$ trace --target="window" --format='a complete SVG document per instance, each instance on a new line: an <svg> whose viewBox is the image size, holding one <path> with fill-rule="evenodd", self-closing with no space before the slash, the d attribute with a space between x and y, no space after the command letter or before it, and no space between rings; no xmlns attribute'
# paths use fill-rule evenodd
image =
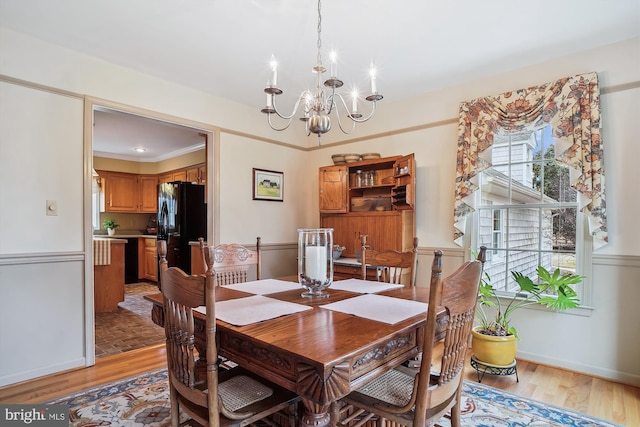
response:
<svg viewBox="0 0 640 427"><path fill-rule="evenodd" d="M92 225L94 231L100 229L100 186L98 178L95 175L92 179Z"/></svg>
<svg viewBox="0 0 640 427"><path fill-rule="evenodd" d="M577 192L569 185L569 167L555 160L555 147L550 126L530 133L495 135L491 153L492 167L481 172L479 181L480 191L475 193L477 218L474 248L485 245L489 255L484 269L490 276L492 285L498 290L510 292L518 288L509 272L518 271L531 277L536 277L536 270L539 264L552 271L559 267L562 272L574 272L580 275L581 255L584 246L583 242L588 233L583 233L582 215L578 215ZM581 296L582 288L577 288Z"/></svg>

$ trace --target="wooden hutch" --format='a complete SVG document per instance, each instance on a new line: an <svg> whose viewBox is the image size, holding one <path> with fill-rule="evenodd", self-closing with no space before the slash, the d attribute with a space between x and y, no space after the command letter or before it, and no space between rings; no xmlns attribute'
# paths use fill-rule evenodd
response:
<svg viewBox="0 0 640 427"><path fill-rule="evenodd" d="M356 251L361 235L368 235L367 242L371 248L380 250L387 249L402 251L411 250L416 231L415 212L415 159L414 154L403 156L396 156L323 167L319 168L319 207L321 228L334 228L334 244L345 246L342 257L355 258L359 255ZM342 277L360 277L360 267L335 264L334 275ZM357 179L366 175L369 179ZM375 175L372 183L370 175Z"/></svg>

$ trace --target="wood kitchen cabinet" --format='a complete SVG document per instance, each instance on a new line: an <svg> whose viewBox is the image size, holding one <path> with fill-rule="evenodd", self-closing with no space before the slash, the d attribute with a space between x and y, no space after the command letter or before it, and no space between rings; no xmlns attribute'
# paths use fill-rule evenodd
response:
<svg viewBox="0 0 640 427"><path fill-rule="evenodd" d="M138 238L138 271L139 279L145 279L156 282L158 278L158 265L156 245L157 240L154 238Z"/></svg>
<svg viewBox="0 0 640 427"><path fill-rule="evenodd" d="M101 210L105 212L144 213L153 213L157 212L157 191L158 177L155 175L140 175L127 173L108 171L97 171L101 178L102 191Z"/></svg>
<svg viewBox="0 0 640 427"><path fill-rule="evenodd" d="M158 175L139 175L139 203L140 203L138 212L145 213L156 213L158 210Z"/></svg>
<svg viewBox="0 0 640 427"><path fill-rule="evenodd" d="M320 168L319 189L320 227L334 229L334 243L344 246L343 257L355 257L361 235L368 235L367 242L371 248L379 250L395 250L402 251L411 250L416 229L414 208L415 204L415 161L414 154L404 156L396 156ZM366 174L375 176L373 182L358 182L357 175L362 177Z"/></svg>
<svg viewBox="0 0 640 427"><path fill-rule="evenodd" d="M164 173L159 175L159 183L163 183L179 181L184 182L190 182L196 184L205 184L206 180L206 164L200 164Z"/></svg>
<svg viewBox="0 0 640 427"><path fill-rule="evenodd" d="M102 194L104 197L103 211L108 212L138 212L139 198L138 176L134 174L106 171L98 171L102 182Z"/></svg>

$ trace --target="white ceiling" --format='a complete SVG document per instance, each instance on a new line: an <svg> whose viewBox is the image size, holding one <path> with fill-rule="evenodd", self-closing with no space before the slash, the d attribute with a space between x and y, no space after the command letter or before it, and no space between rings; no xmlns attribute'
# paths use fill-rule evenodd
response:
<svg viewBox="0 0 640 427"><path fill-rule="evenodd" d="M93 148L95 156L142 162L156 162L205 148L206 139L204 134L195 129L99 107L94 110L93 141ZM142 148L147 151L141 152L135 151L136 148Z"/></svg>
<svg viewBox="0 0 640 427"><path fill-rule="evenodd" d="M312 66L316 63L317 0L55 0L0 0L0 26L152 75L260 109L265 105L264 87L270 77L269 60L273 53L279 62L278 83L285 93L279 105L293 105L288 98L313 85ZM368 89L366 70L372 61L378 68L378 91L391 102L422 93L640 35L640 0L538 0L529 2L510 0L395 0L324 0L322 7L322 52L325 65L332 47L338 52L338 75L348 88L358 85L362 94Z"/></svg>

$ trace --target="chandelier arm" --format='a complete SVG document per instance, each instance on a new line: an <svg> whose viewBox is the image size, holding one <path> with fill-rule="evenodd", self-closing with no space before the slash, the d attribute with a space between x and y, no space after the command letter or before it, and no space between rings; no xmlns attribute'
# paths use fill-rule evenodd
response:
<svg viewBox="0 0 640 427"><path fill-rule="evenodd" d="M291 125L292 121L292 120L290 117L287 121L285 126L281 128L274 126L271 120L272 114L267 114L268 122L268 123L271 128L272 129L276 131L283 131L287 129Z"/></svg>
<svg viewBox="0 0 640 427"><path fill-rule="evenodd" d="M352 121L351 124L352 124L351 129L352 130L345 130L345 128L344 128L339 114L336 114L338 125L341 131L347 135L352 134L355 129L356 125L356 123Z"/></svg>
<svg viewBox="0 0 640 427"><path fill-rule="evenodd" d="M301 101L305 99L309 96L309 91L305 91L300 94L300 95L297 100L290 115L284 115L279 112L277 106L276 107L275 95L273 98L273 108L276 114L281 118L285 120L290 120L294 117L298 110Z"/></svg>
<svg viewBox="0 0 640 427"><path fill-rule="evenodd" d="M332 106L336 106L336 110L338 110L334 98L338 98L347 113L347 117L356 123L362 123L367 121L372 118L375 113L376 101L372 101L372 109L368 116L363 118L358 118L353 116L351 112L349 112L346 102L341 94L338 93L334 94L332 93L328 100Z"/></svg>
<svg viewBox="0 0 640 427"><path fill-rule="evenodd" d="M351 115L351 113L348 114L348 116L353 122L358 123L363 123L367 121L373 117L375 113L376 107L376 101L372 101L372 109L370 113L367 117L360 118L356 118Z"/></svg>

